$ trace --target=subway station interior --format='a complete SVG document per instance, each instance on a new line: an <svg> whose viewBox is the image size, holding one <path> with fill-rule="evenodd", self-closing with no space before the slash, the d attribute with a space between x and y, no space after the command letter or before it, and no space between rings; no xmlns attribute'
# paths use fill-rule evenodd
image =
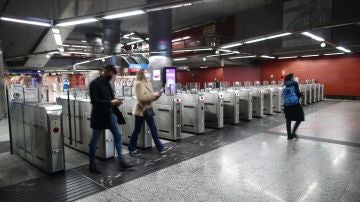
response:
<svg viewBox="0 0 360 202"><path fill-rule="evenodd" d="M360 201L360 0L57 0L0 0L0 201L268 201Z"/></svg>

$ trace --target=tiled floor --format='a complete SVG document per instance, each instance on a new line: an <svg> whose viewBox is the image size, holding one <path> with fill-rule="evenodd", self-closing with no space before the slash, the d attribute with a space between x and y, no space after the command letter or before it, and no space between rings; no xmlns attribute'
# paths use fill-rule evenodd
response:
<svg viewBox="0 0 360 202"><path fill-rule="evenodd" d="M319 142L309 140L287 141L285 137L261 133L191 159L121 185L87 198L81 201L340 201L360 201L360 148Z"/></svg>

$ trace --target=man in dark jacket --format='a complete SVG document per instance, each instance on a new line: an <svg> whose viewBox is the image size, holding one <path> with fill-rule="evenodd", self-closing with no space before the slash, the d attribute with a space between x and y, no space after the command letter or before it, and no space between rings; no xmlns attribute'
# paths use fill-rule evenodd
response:
<svg viewBox="0 0 360 202"><path fill-rule="evenodd" d="M91 117L91 128L93 129L93 133L91 141L89 145L89 158L90 162L89 169L92 173L100 174L100 171L96 167L95 160L96 146L101 135L104 135L104 130L109 129L112 133L114 137L114 141L115 145L117 151L120 168L128 168L132 166L121 158L121 135L119 130L117 117L114 112L114 110L118 110L118 106L122 105L122 101L114 98L114 93L112 88L109 82L113 77L116 73L116 68L112 65L108 65L103 68L101 76L92 81L89 86L90 96L92 106Z"/></svg>

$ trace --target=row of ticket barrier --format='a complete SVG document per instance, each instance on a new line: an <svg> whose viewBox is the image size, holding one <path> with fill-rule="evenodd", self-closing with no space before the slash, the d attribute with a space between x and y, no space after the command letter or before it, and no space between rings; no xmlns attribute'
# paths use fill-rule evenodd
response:
<svg viewBox="0 0 360 202"><path fill-rule="evenodd" d="M250 121L255 117L260 118L264 116L282 112L283 107L282 94L283 86L262 86L222 90L216 90L208 89L202 92L192 89L173 95L163 95L153 105L155 112L155 119L158 127L159 137L175 141L182 138L182 132L200 134L205 132L205 128L221 128L226 124L238 124L241 120ZM87 153L92 134L90 126L91 103L89 99L76 99L70 96L57 98L57 104L32 103L21 103L13 102L10 107L11 113L11 127L14 151L23 158L40 168L50 173L65 169L64 144L77 150ZM124 97L124 102L119 108L126 120L126 125L120 125L125 145L129 142L134 126L134 118L132 111L136 101L134 97ZM320 84L305 84L299 87L304 96L300 101L304 106L324 99L324 86ZM97 146L96 156L103 159L111 158L116 156L112 134L106 129ZM138 139L138 147L143 148L153 147L149 128L144 124Z"/></svg>

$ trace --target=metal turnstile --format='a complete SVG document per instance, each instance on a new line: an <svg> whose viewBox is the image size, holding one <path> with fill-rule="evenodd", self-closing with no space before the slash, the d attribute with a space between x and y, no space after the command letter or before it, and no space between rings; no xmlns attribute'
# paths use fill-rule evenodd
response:
<svg viewBox="0 0 360 202"><path fill-rule="evenodd" d="M162 95L156 102L155 106L156 120L158 128L158 131L159 137L170 140L177 140L181 139L181 99L176 97L177 96L172 96Z"/></svg>
<svg viewBox="0 0 360 202"><path fill-rule="evenodd" d="M301 84L299 87L300 92L304 95L300 98L300 103L304 106L306 106L308 103L308 98L309 94L308 87L309 86Z"/></svg>
<svg viewBox="0 0 360 202"><path fill-rule="evenodd" d="M223 92L224 98L223 102L224 104L223 111L224 122L230 124L238 124L240 119L239 120L240 112L240 94L238 93L240 92L228 90L230 91L225 91Z"/></svg>
<svg viewBox="0 0 360 202"><path fill-rule="evenodd" d="M205 129L205 113L204 108L205 100L204 96L197 94L184 93L181 95L182 105L181 113L182 117L182 125L181 127L183 132L186 132L198 134L204 133Z"/></svg>
<svg viewBox="0 0 360 202"><path fill-rule="evenodd" d="M78 99L70 98L70 103L67 98L61 97L57 99L57 103L62 105L64 110L62 116L63 120L62 125L64 129L64 141L66 145L72 148L85 153L89 153L89 145L91 140L93 131L90 124L91 112L92 107L89 99ZM96 150L96 156L103 159L113 158L115 154L115 150L113 136L109 130L104 130L97 145Z"/></svg>
<svg viewBox="0 0 360 202"><path fill-rule="evenodd" d="M127 124L122 126L123 130L123 140L122 140L125 144L129 144L132 134L133 131L135 127L135 117L133 114L133 109L135 105L137 102L135 98L131 97L124 97L123 105L120 109L122 112L126 122L126 123ZM147 124L148 123L144 123L140 132L138 136L137 147L143 149L152 147L152 138L151 133ZM156 121L157 115L154 118Z"/></svg>
<svg viewBox="0 0 360 202"><path fill-rule="evenodd" d="M314 84L309 84L309 85L311 89L311 103L315 103L316 101L316 85Z"/></svg>
<svg viewBox="0 0 360 202"><path fill-rule="evenodd" d="M223 94L216 91L213 91L209 92L203 92L205 99L205 127L214 128L222 128L224 125L224 120L223 116L224 112L224 106L223 102L224 100L224 96Z"/></svg>
<svg viewBox="0 0 360 202"><path fill-rule="evenodd" d="M273 87L274 91L273 92L273 111L278 113L282 112L282 111L284 107L282 92L283 92L283 87L277 86Z"/></svg>
<svg viewBox="0 0 360 202"><path fill-rule="evenodd" d="M261 89L263 93L263 100L264 98L263 108L264 114L268 115L272 115L274 114L273 109L274 105L273 107L273 91L275 91L271 88L265 88Z"/></svg>
<svg viewBox="0 0 360 202"><path fill-rule="evenodd" d="M252 89L252 103L253 109L252 107L253 117L262 118L264 115L264 97L263 92L262 90Z"/></svg>
<svg viewBox="0 0 360 202"><path fill-rule="evenodd" d="M320 84L320 99L321 101L324 100L324 84Z"/></svg>
<svg viewBox="0 0 360 202"><path fill-rule="evenodd" d="M253 112L252 107L253 109L252 93L251 91L243 89L241 89L238 91L240 99L239 100L239 119L248 121L252 120L252 116Z"/></svg>
<svg viewBox="0 0 360 202"><path fill-rule="evenodd" d="M312 87L308 84L304 84L308 87L306 87L307 94L307 98L306 101L307 99L307 104L311 104L313 99L312 96L313 98L313 94Z"/></svg>
<svg viewBox="0 0 360 202"><path fill-rule="evenodd" d="M316 88L316 102L322 101L321 100L321 84L315 84Z"/></svg>
<svg viewBox="0 0 360 202"><path fill-rule="evenodd" d="M64 170L65 168L64 145L62 133L61 120L62 107L58 105L48 104L37 104L17 103L13 102L10 107L11 111L11 117L12 125L11 130L13 138L13 144L14 152L27 161L46 172L51 173Z"/></svg>

